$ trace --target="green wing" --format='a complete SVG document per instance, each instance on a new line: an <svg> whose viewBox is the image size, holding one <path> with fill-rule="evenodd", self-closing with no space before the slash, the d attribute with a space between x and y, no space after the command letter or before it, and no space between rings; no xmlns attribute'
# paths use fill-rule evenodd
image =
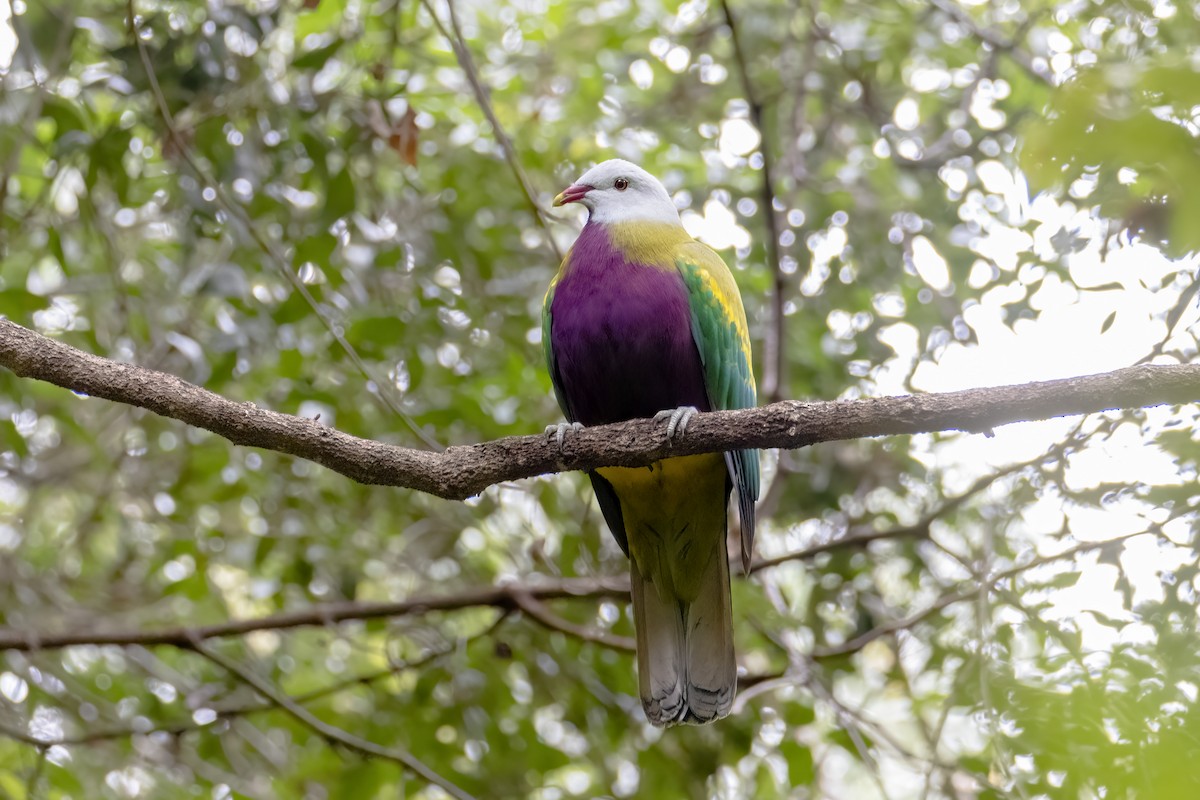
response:
<svg viewBox="0 0 1200 800"><path fill-rule="evenodd" d="M558 280L557 274L550 283L543 302L542 313L541 339L548 372L551 380L556 399L562 411L569 421L575 421L575 418L568 406L562 390L552 345L551 337L552 333L552 305L555 291Z"/></svg>
<svg viewBox="0 0 1200 800"><path fill-rule="evenodd" d="M711 249L697 242L688 242L678 249L676 263L688 292L693 337L700 353L708 397L713 409L724 410L755 407L756 397L749 336L741 297L732 275L723 260ZM752 553L755 527L754 506L760 487L758 455L756 450L747 449L726 453L726 460L737 488L742 530L741 542L743 566L748 570Z"/></svg>

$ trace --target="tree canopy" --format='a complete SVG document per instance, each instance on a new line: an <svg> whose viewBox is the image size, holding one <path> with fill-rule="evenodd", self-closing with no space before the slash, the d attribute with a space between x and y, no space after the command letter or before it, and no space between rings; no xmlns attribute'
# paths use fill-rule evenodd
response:
<svg viewBox="0 0 1200 800"><path fill-rule="evenodd" d="M1169 2L648 0L473 2L459 0L0 0L0 312L41 356L89 353L100 385L132 363L204 388L246 411L222 437L181 423L190 411L136 382L113 403L92 384L31 380L9 359L0 374L0 798L754 797L759 798L1179 798L1200 791L1197 520L1196 356L1200 74L1195 68L1199 7ZM637 698L624 561L581 473L494 482L466 502L360 482L246 433L273 411L334 435L431 453L538 432L560 419L541 354L541 296L582 220L549 200L596 160L631 159L663 179L691 232L727 259L744 294L762 401L834 401L1025 383L1142 365L1176 365L1179 385L1158 395L1147 366L1089 385L1096 398L996 420L1063 418L998 428L930 415L927 424L797 440L780 424L765 455L757 562L732 584L741 687L732 716L710 727L657 730L646 724ZM782 410L697 422L699 434L737 436ZM632 423L623 459L663 446L647 424ZM603 458L601 434L580 440Z"/></svg>

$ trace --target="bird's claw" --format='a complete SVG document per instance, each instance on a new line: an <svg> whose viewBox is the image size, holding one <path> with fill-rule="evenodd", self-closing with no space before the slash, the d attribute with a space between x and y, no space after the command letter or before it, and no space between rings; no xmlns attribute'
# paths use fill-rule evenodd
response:
<svg viewBox="0 0 1200 800"><path fill-rule="evenodd" d="M687 427L693 417L698 413L698 409L693 406L682 406L678 408L660 411L654 416L654 421L659 422L666 421L667 425L666 435L670 442L685 434Z"/></svg>
<svg viewBox="0 0 1200 800"><path fill-rule="evenodd" d="M560 453L563 451L565 438L568 431L575 432L582 430L584 426L578 422L564 422L553 425L546 426L545 434L554 438Z"/></svg>

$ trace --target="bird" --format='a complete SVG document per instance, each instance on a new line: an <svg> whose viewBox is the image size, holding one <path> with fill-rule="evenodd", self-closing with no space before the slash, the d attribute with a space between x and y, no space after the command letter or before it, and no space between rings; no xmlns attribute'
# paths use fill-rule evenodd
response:
<svg viewBox="0 0 1200 800"><path fill-rule="evenodd" d="M688 234L667 189L653 175L629 161L613 158L591 168L552 200L555 207L578 203L589 212L586 223L551 282L543 302L542 341L553 388L567 422L546 428L562 450L565 436L578 428L643 418L665 421L669 440L685 435L689 420L699 411L746 408L757 404L750 340L743 303L733 276L720 255ZM729 496L736 489L740 519L742 566L748 571L753 547L759 480L758 451L744 448L730 452L670 457L640 468L604 467L587 472L606 524L629 561L640 697L647 720L657 727L708 723L729 715L737 682L727 542Z"/></svg>

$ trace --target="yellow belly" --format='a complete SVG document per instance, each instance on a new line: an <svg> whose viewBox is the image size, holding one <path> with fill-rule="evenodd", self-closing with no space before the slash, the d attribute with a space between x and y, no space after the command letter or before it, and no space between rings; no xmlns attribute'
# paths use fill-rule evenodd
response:
<svg viewBox="0 0 1200 800"><path fill-rule="evenodd" d="M727 470L722 454L702 454L666 459L641 468L608 467L597 470L612 485L620 501L631 556L640 574L654 583L660 595L664 592L689 602L694 601L706 566L715 554L725 557L725 544L727 493Z"/></svg>

